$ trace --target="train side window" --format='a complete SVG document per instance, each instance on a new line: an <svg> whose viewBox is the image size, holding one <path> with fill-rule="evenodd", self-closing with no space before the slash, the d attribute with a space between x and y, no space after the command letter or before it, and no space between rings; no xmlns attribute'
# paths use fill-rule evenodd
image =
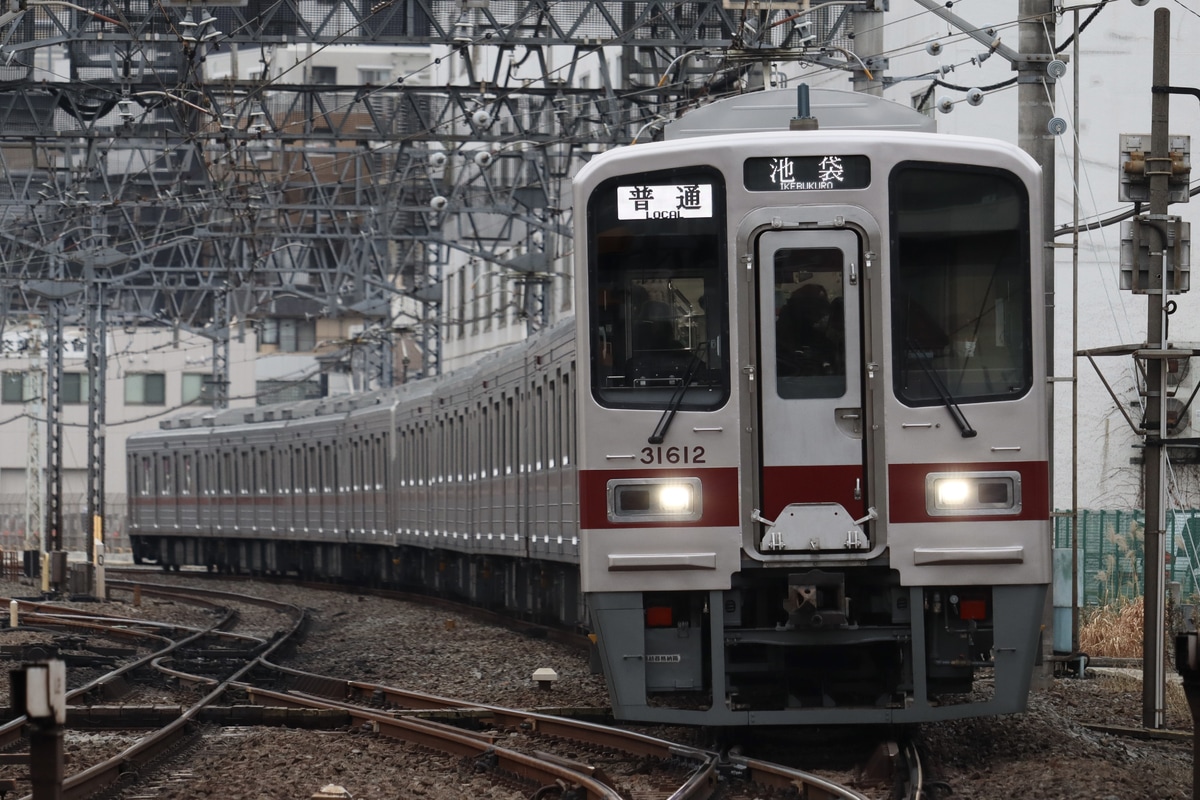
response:
<svg viewBox="0 0 1200 800"><path fill-rule="evenodd" d="M363 490L366 492L373 492L375 488L375 453L377 446L377 441L374 437L366 436L362 441L361 457L362 459L362 472Z"/></svg>
<svg viewBox="0 0 1200 800"><path fill-rule="evenodd" d="M300 449L300 454L299 471L297 476L298 482L297 492L310 496L313 492L314 486L312 472L314 468L315 457L314 454L315 448L303 446Z"/></svg>
<svg viewBox="0 0 1200 800"><path fill-rule="evenodd" d="M372 472L372 439L364 437L360 442L359 453L359 475L361 490L365 492L373 489Z"/></svg>
<svg viewBox="0 0 1200 800"><path fill-rule="evenodd" d="M322 457L322 447L318 445L313 447L308 453L312 460L312 464L310 468L312 471L312 494L320 494L320 490L324 485L324 479L325 463Z"/></svg>
<svg viewBox="0 0 1200 800"><path fill-rule="evenodd" d="M516 426L516 406L512 397L507 395L504 399L505 404L501 435L501 461L505 475L512 475L516 458L515 436L513 432Z"/></svg>
<svg viewBox="0 0 1200 800"><path fill-rule="evenodd" d="M417 485L422 487L435 482L435 478L432 471L432 461L429 455L430 425L418 425L416 430L415 453L414 463L415 467L414 478Z"/></svg>
<svg viewBox="0 0 1200 800"><path fill-rule="evenodd" d="M383 456L386 437L380 436L372 439L371 461L372 479L372 488L376 491L381 490L383 485L381 480L384 468Z"/></svg>
<svg viewBox="0 0 1200 800"><path fill-rule="evenodd" d="M517 416L514 420L514 453L518 475L528 471L530 459L530 445L529 441L530 431L533 426L532 413L530 407L530 392L523 386L518 389L515 406ZM525 424L516 424L518 420Z"/></svg>
<svg viewBox="0 0 1200 800"><path fill-rule="evenodd" d="M575 381L571 379L575 375L573 371L563 375L563 394L566 399L566 406L564 412L566 416L566 427L563 428L566 433L565 448L563 452L563 466L575 463L575 449L576 445L575 432ZM571 362L571 367L575 366L575 362Z"/></svg>
<svg viewBox="0 0 1200 800"><path fill-rule="evenodd" d="M315 494L319 494L323 491L324 481L324 471L326 468L324 453L324 447L319 444L310 449L310 460L311 458L310 470L312 474L311 481L311 491Z"/></svg>
<svg viewBox="0 0 1200 800"><path fill-rule="evenodd" d="M558 463L559 441L561 433L561 411L559 403L556 381L551 380L548 384L549 399L548 406L549 411L553 418L548 430L548 468L554 469Z"/></svg>
<svg viewBox="0 0 1200 800"><path fill-rule="evenodd" d="M150 495L154 493L154 481L152 463L150 457L141 457L141 464L142 481L141 492L142 495Z"/></svg>
<svg viewBox="0 0 1200 800"><path fill-rule="evenodd" d="M414 422L411 429L409 472L409 486L422 486L429 475L426 466L424 454L427 432L424 427Z"/></svg>
<svg viewBox="0 0 1200 800"><path fill-rule="evenodd" d="M493 403L492 436L492 454L490 466L492 477L499 477L502 463L502 423L503 417L501 404L498 400Z"/></svg>
<svg viewBox="0 0 1200 800"><path fill-rule="evenodd" d="M170 495L173 493L172 470L172 456L167 455L162 457L161 462L161 476L160 491L162 495Z"/></svg>
<svg viewBox="0 0 1200 800"><path fill-rule="evenodd" d="M391 457L393 433L389 431L383 434L379 451L379 470L378 472L379 480L377 488L382 491L386 491L387 487L392 485L391 478L392 464L393 460Z"/></svg>
<svg viewBox="0 0 1200 800"><path fill-rule="evenodd" d="M545 464L544 458L545 452L545 441L547 430L547 424L544 387L538 385L535 390L534 407L534 423L532 427L533 451L532 458L534 470L541 471Z"/></svg>
<svg viewBox="0 0 1200 800"><path fill-rule="evenodd" d="M304 491L310 498L315 495L317 491L317 470L318 466L317 453L317 449L315 446L305 447L304 456Z"/></svg>
<svg viewBox="0 0 1200 800"><path fill-rule="evenodd" d="M404 487L406 484L410 454L410 438L408 429L401 429L399 432L397 473L396 478L399 486Z"/></svg>
<svg viewBox="0 0 1200 800"><path fill-rule="evenodd" d="M437 483L442 484L446 481L447 441L446 420L441 417L438 421L436 436L436 450L430 454L432 461L433 473L437 478Z"/></svg>
<svg viewBox="0 0 1200 800"><path fill-rule="evenodd" d="M365 447L365 441L361 438L352 441L348 449L343 448L340 453L340 458L348 462L344 466L345 479L353 491L359 492L366 490L366 480L363 460Z"/></svg>
<svg viewBox="0 0 1200 800"><path fill-rule="evenodd" d="M452 415L447 418L447 426L446 433L448 441L448 450L446 454L446 476L448 484L457 482L459 475L459 467L461 460L461 418L456 415Z"/></svg>
<svg viewBox="0 0 1200 800"><path fill-rule="evenodd" d="M364 452L367 488L372 491L378 490L378 469L379 465L378 454L381 450L379 437L372 437L366 440L366 448Z"/></svg>
<svg viewBox="0 0 1200 800"><path fill-rule="evenodd" d="M909 406L937 405L951 400L961 403L1019 399L1032 389L1033 375L1030 205L1027 188L1012 172L986 167L906 162L895 167L890 178L893 345L893 386L896 397Z"/></svg>
<svg viewBox="0 0 1200 800"><path fill-rule="evenodd" d="M604 182L593 191L588 203L588 309L593 394L601 405L614 408L666 409L681 387L685 388L677 407L686 410L711 410L723 406L729 396L726 229L723 176L711 167L699 167L622 176Z"/></svg>
<svg viewBox="0 0 1200 800"><path fill-rule="evenodd" d="M444 454L445 460L445 473L447 483L453 483L457 480L458 465L460 456L459 435L459 419L455 414L447 417L445 433L447 442L447 450Z"/></svg>
<svg viewBox="0 0 1200 800"><path fill-rule="evenodd" d="M416 485L418 450L419 441L415 426L411 424L405 431L406 444L403 451L404 455L400 477L401 485L412 487Z"/></svg>
<svg viewBox="0 0 1200 800"><path fill-rule="evenodd" d="M295 492L298 494L307 494L310 488L310 483L311 479L310 472L311 467L310 464L311 459L309 448L303 445L298 445L296 452L297 456L295 478Z"/></svg>
<svg viewBox="0 0 1200 800"><path fill-rule="evenodd" d="M480 429L479 442L479 472L480 478L488 478L491 473L491 466L490 462L492 449L491 436L491 417L489 413L489 404L485 401L480 405L479 420Z"/></svg>
<svg viewBox="0 0 1200 800"><path fill-rule="evenodd" d="M257 490L260 495L268 494L273 488L270 451L264 450L258 451L259 474Z"/></svg>
<svg viewBox="0 0 1200 800"><path fill-rule="evenodd" d="M472 462L471 447L473 437L468 435L470 429L468 426L472 424L469 416L465 412L459 415L458 431L459 445L459 461L456 473L456 479L461 482L467 479L469 470Z"/></svg>
<svg viewBox="0 0 1200 800"><path fill-rule="evenodd" d="M239 489L239 494L245 495L254 493L255 473L251 459L251 454L247 451L241 451L239 460L240 478L238 483Z"/></svg>
<svg viewBox="0 0 1200 800"><path fill-rule="evenodd" d="M193 458L191 454L181 454L181 479L180 494L185 495L190 495L193 491Z"/></svg>
<svg viewBox="0 0 1200 800"><path fill-rule="evenodd" d="M203 455L203 473L201 479L201 486L202 490L206 495L211 496L216 494L216 459L214 454L206 451Z"/></svg>
<svg viewBox="0 0 1200 800"><path fill-rule="evenodd" d="M334 477L336 473L336 453L330 445L326 444L323 449L323 457L322 470L324 478L322 485L323 491L331 494L334 490Z"/></svg>
<svg viewBox="0 0 1200 800"><path fill-rule="evenodd" d="M277 486L276 493L282 495L290 495L292 482L291 467L291 450L285 447L275 451L275 456L277 460L276 470Z"/></svg>

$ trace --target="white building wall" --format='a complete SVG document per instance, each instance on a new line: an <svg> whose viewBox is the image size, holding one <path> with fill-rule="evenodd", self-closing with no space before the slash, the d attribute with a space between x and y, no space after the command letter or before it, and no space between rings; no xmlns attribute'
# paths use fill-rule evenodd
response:
<svg viewBox="0 0 1200 800"><path fill-rule="evenodd" d="M159 422L187 408L205 407L203 401L183 407L183 374L212 375L212 341L164 329L141 328L126 330L113 327L109 333L106 369L105 494L114 507L109 510L112 521L104 524L120 546L126 484L124 457L126 437L138 431L157 429ZM19 532L23 531L26 503L26 468L31 436L39 435L43 465L47 454L45 411L39 419L32 418L26 403L0 402L0 539L0 548L19 546ZM66 403L62 407L63 516L68 537L76 536L81 515L86 509L88 441L88 409L86 403ZM243 341L231 341L228 366L230 407L254 405L255 336L248 329ZM161 404L130 404L126 402L126 378L131 374L165 373L165 402ZM7 347L0 355L0 372L28 372L32 359ZM63 357L64 373L87 372L82 348ZM65 339L83 334L69 326L64 331ZM78 547L81 542L68 539L67 545Z"/></svg>
<svg viewBox="0 0 1200 800"><path fill-rule="evenodd" d="M406 84L420 86L431 85L434 73L431 61L431 48L425 45L403 46L362 45L350 46L325 46L308 43L293 43L259 48L222 49L208 55L205 62L206 77L210 80L226 79L235 76L240 80L261 79L265 77L271 81L287 84L309 84L325 76L313 69L334 68L335 75L331 83L342 86L361 86L365 70L375 73L386 70L390 81L402 78Z"/></svg>

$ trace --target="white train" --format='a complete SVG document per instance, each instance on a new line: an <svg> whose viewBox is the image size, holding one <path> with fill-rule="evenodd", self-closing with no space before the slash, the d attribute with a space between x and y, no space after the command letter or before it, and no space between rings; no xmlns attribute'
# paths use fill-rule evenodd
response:
<svg viewBox="0 0 1200 800"><path fill-rule="evenodd" d="M929 119L882 101L841 92L814 92L819 129L788 130L795 95L767 92L718 103L675 122L666 140L598 155L576 178L577 315L573 327L558 327L446 378L366 396L180 418L129 441L131 536L139 561L332 575L348 580L425 586L526 615L577 623L594 633L618 718L719 726L915 722L1022 710L1035 663L1050 565L1049 442L1043 319L1039 168L1025 153L998 141L934 135Z"/></svg>

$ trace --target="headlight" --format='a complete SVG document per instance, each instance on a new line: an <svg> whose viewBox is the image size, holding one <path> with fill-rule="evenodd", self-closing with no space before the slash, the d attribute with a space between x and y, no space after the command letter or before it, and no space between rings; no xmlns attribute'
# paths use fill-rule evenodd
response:
<svg viewBox="0 0 1200 800"><path fill-rule="evenodd" d="M1011 515L1021 513L1021 487L1020 474L1016 472L973 472L969 473L931 473L926 476L926 512L932 516Z"/></svg>
<svg viewBox="0 0 1200 800"><path fill-rule="evenodd" d="M607 485L607 501L609 522L625 522L686 521L699 519L702 512L701 480L694 478L631 478L610 480Z"/></svg>

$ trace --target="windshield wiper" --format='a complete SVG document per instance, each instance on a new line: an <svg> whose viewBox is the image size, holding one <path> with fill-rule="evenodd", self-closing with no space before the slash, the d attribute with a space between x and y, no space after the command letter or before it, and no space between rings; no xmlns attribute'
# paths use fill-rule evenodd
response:
<svg viewBox="0 0 1200 800"><path fill-rule="evenodd" d="M977 436L977 432L969 423L958 404L939 374L929 363L930 359L910 345L907 351L910 360L915 358L934 387L943 403L959 428L963 438L972 438Z"/></svg>
<svg viewBox="0 0 1200 800"><path fill-rule="evenodd" d="M702 362L700 355L701 350L707 346L707 341L694 350L683 377L679 385L663 413L655 429L648 439L648 444L662 444L671 422L682 402L687 390L694 380L699 367Z"/></svg>

